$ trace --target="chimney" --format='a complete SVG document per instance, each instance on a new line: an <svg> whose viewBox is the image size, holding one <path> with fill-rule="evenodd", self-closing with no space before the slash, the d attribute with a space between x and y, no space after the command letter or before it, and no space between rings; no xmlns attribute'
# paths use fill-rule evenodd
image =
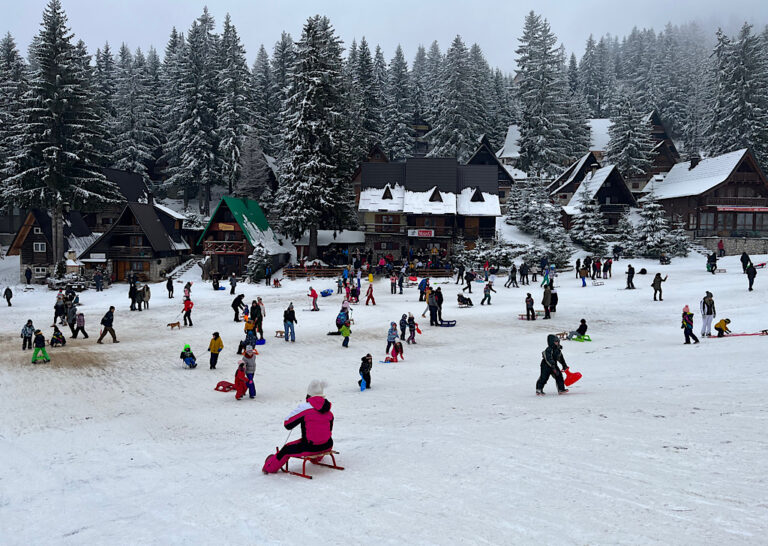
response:
<svg viewBox="0 0 768 546"><path fill-rule="evenodd" d="M690 157L690 163L689 170L691 170L696 167L699 163L701 159L699 155L695 154Z"/></svg>
<svg viewBox="0 0 768 546"><path fill-rule="evenodd" d="M593 163L590 165L590 169L591 175L593 178L596 172L599 168L599 164L597 163Z"/></svg>
<svg viewBox="0 0 768 546"><path fill-rule="evenodd" d="M154 196L152 192L153 191L148 191L147 194L147 203L150 205L154 205Z"/></svg>

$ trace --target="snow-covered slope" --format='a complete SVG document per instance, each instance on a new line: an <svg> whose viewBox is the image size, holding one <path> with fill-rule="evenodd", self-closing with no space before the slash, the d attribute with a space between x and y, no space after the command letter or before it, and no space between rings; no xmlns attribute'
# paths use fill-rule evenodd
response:
<svg viewBox="0 0 768 546"><path fill-rule="evenodd" d="M239 285L248 302L258 294L265 299L267 344L259 349L256 400L235 401L233 394L213 391L218 380L233 380L242 325L232 322L229 291L217 291L191 275L194 327L172 332L165 325L179 319L182 298L166 299L162 284L155 285L149 311L129 312L126 286L81 294L90 339L70 340L65 348L51 349L51 364L33 366L20 347L19 330L28 317L50 334L54 292L17 290L13 307L0 306L0 462L0 542L4 544L361 544L761 544L768 526L765 395L768 377L763 369L768 337L705 339L700 345L684 346L679 314L686 303L696 311L696 334L701 324L697 306L706 289L714 293L719 317L730 317L734 332L755 332L768 327L765 272L760 270L755 292L749 293L736 256L722 259L727 274L713 276L705 272L703 257L696 256L664 266L637 259L630 263L650 272L636 277L637 291L623 291L625 259L614 264L615 276L602 286L581 287L574 274L557 278L560 303L552 321L518 321L526 292L532 292L540 309L541 290L535 285L514 289L498 287L491 307L480 307L479 282L473 289L474 308L456 308L456 284L438 284L446 294L443 317L459 321L455 328L428 327L416 289L390 296L387 282L375 284L376 307L356 306L350 348L342 349L340 337L329 336L341 297L321 298L319 313L298 312L297 343L272 338L289 301L306 308L306 288L331 288L333 281L283 281L284 289ZM344 472L312 466L313 480L260 473L264 458L287 438L281 421L300 400L312 378L326 378L335 417L334 440ZM585 376L566 396L557 396L551 380L545 398L533 396L542 351L549 333L575 328L586 317L593 343L563 342L566 361ZM399 364L382 364L388 324L411 310L424 330ZM110 304L117 306L115 325L121 344L96 345L100 318ZM220 331L226 346L217 370L208 370L206 348L212 331ZM360 356L374 354L373 388L361 394L357 387ZM669 275L662 302L652 302L651 275L658 271ZM178 357L184 343L190 343L201 364L194 370L183 370Z"/></svg>

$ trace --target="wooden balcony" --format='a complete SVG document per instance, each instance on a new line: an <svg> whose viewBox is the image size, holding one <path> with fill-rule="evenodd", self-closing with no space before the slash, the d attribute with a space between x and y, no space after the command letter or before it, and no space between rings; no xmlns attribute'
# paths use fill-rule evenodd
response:
<svg viewBox="0 0 768 546"><path fill-rule="evenodd" d="M704 205L709 206L733 206L756 207L763 207L768 206L768 198L764 197L707 197L704 201Z"/></svg>
<svg viewBox="0 0 768 546"><path fill-rule="evenodd" d="M203 241L203 255L216 255L225 254L229 255L234 254L245 255L247 254L246 241L242 240L243 241Z"/></svg>
<svg viewBox="0 0 768 546"><path fill-rule="evenodd" d="M107 253L107 257L110 259L151 258L153 257L153 250L151 246L129 246L111 245Z"/></svg>

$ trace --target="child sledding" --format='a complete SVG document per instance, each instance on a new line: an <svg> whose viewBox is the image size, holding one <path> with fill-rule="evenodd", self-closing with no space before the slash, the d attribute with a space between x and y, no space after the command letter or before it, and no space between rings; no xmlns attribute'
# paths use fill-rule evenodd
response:
<svg viewBox="0 0 768 546"><path fill-rule="evenodd" d="M192 352L189 344L185 344L183 349L180 354L180 358L185 366L189 369L193 369L197 367L196 358L193 352Z"/></svg>

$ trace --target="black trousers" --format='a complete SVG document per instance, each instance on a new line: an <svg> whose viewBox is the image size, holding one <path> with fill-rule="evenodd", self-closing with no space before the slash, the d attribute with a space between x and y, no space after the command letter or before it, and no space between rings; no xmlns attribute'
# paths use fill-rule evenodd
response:
<svg viewBox="0 0 768 546"><path fill-rule="evenodd" d="M23 350L26 350L27 348L31 349L33 348L32 341L33 337L23 337Z"/></svg>
<svg viewBox="0 0 768 546"><path fill-rule="evenodd" d="M628 277L627 280L627 288L630 289L635 289L635 287L633 281L633 277Z"/></svg>
<svg viewBox="0 0 768 546"><path fill-rule="evenodd" d="M234 320L235 322L239 322L239 309L237 308L233 308L234 314Z"/></svg>
<svg viewBox="0 0 768 546"><path fill-rule="evenodd" d="M472 293L471 281L467 281L466 285L462 290L462 291L469 290L469 293Z"/></svg>
<svg viewBox="0 0 768 546"><path fill-rule="evenodd" d="M365 380L367 389L368 388L370 388L371 384L371 378L370 371L368 372L360 372L362 376L362 379ZM358 381L359 386L360 385L360 381Z"/></svg>
<svg viewBox="0 0 768 546"><path fill-rule="evenodd" d="M554 369L542 359L540 376L536 384L536 389L541 390L547 383L550 376L554 376L558 390L559 391L565 390L564 379L561 371L556 368Z"/></svg>
<svg viewBox="0 0 768 546"><path fill-rule="evenodd" d="M86 339L89 337L87 333L84 328L85 327L76 326L78 327L74 328L72 337L77 339L78 333L82 332L84 338Z"/></svg>
<svg viewBox="0 0 768 546"><path fill-rule="evenodd" d="M696 342L700 342L693 332L692 329L686 328L684 328L684 332L685 342L686 344L690 344L690 340L693 339L695 343Z"/></svg>
<svg viewBox="0 0 768 546"><path fill-rule="evenodd" d="M184 324L185 325L187 325L192 326L191 313L191 311L185 311L183 316Z"/></svg>
<svg viewBox="0 0 768 546"><path fill-rule="evenodd" d="M322 444L314 445L302 438L301 440L291 442L283 446L277 454L277 458L282 461L285 456L302 453L313 452L321 452L329 450L333 447L333 440L331 439Z"/></svg>
<svg viewBox="0 0 768 546"><path fill-rule="evenodd" d="M536 314L534 309L532 308L527 308L526 311L526 320L536 320Z"/></svg>
<svg viewBox="0 0 768 546"><path fill-rule="evenodd" d="M544 306L545 316L544 314L544 319L548 319L551 318L550 313L550 307L548 306Z"/></svg>
<svg viewBox="0 0 768 546"><path fill-rule="evenodd" d="M430 325L438 326L437 310L437 306L429 306L430 318Z"/></svg>
<svg viewBox="0 0 768 546"><path fill-rule="evenodd" d="M210 369L216 369L216 366L219 354L211 352L210 357Z"/></svg>

